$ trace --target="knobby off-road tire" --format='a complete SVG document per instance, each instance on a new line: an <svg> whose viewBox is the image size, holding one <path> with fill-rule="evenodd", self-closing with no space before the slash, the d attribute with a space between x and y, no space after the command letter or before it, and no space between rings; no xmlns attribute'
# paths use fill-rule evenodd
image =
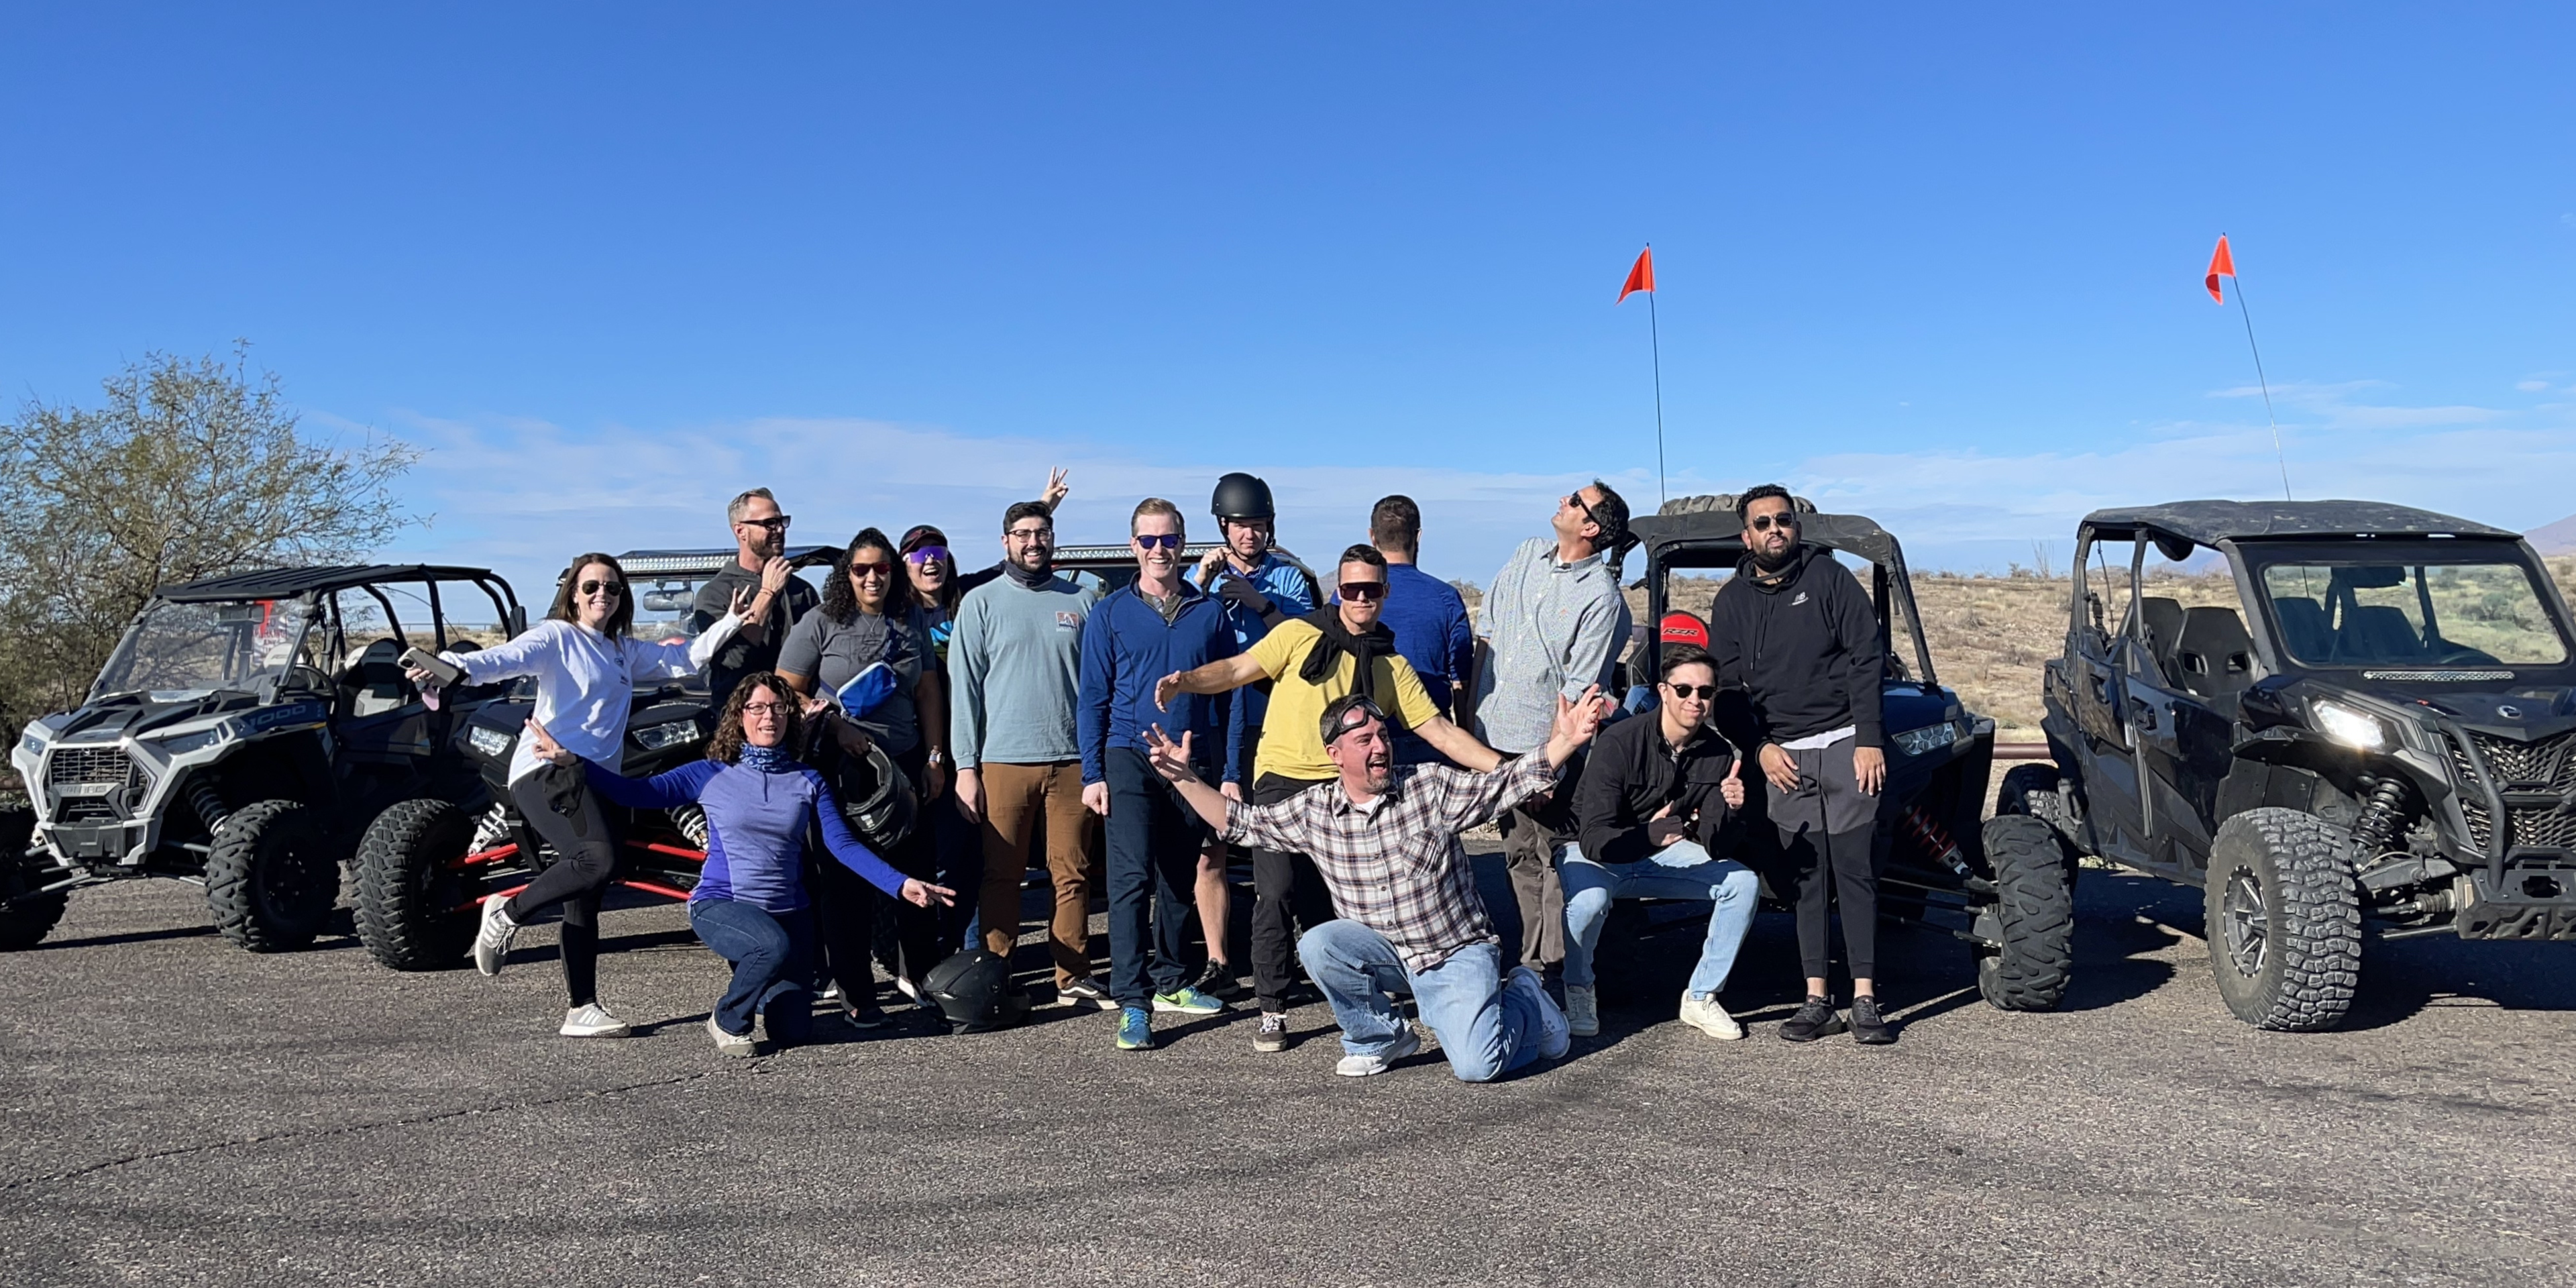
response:
<svg viewBox="0 0 2576 1288"><path fill-rule="evenodd" d="M383 966L400 971L425 971L455 967L465 960L479 925L472 901L482 891L480 878L448 866L466 854L475 834L475 820L445 800L418 799L398 802L385 810L363 835L358 854L360 892L355 916L359 937L371 956Z"/></svg>
<svg viewBox="0 0 2576 1288"><path fill-rule="evenodd" d="M2079 844L2074 816L2060 790L2061 775L2055 766L2042 764L2022 764L2008 770L1999 786L1995 809L1997 815L2015 814L2035 817L2055 828L2071 847Z"/></svg>
<svg viewBox="0 0 2576 1288"><path fill-rule="evenodd" d="M51 865L24 857L33 842L35 817L31 809L0 810L0 951L17 951L34 947L51 931L65 911L69 891L19 897L42 883L34 874L35 867Z"/></svg>
<svg viewBox="0 0 2576 1288"><path fill-rule="evenodd" d="M250 952L289 952L309 945L327 923L339 893L340 866L332 851L330 834L318 811L293 800L264 800L228 815L215 835L205 870L207 900L217 928L226 939Z"/></svg>
<svg viewBox="0 0 2576 1288"><path fill-rule="evenodd" d="M1984 825L1982 839L1998 897L1993 909L2002 947L1980 950L1976 964L1980 994L1991 1006L2008 1011L2053 1011L2062 1000L2072 974L2073 898L2063 838L2044 821L2025 815L1998 814Z"/></svg>
<svg viewBox="0 0 2576 1288"><path fill-rule="evenodd" d="M2206 930L2212 966L2222 998L2237 1017L2262 1029L2313 1032L2334 1027L2346 1016L2358 984L2362 950L2360 901L2346 835L2329 823L2288 808L2259 808L2226 819L2215 835L2204 894Z"/></svg>

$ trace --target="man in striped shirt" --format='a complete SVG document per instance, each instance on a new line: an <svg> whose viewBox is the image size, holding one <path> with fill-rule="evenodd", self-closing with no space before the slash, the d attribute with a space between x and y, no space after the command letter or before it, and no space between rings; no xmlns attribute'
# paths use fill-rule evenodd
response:
<svg viewBox="0 0 2576 1288"><path fill-rule="evenodd" d="M1544 746L1486 773L1442 765L1396 766L1387 718L1365 695L1345 695L1325 707L1319 730L1340 777L1270 806L1229 801L1191 772L1187 735L1176 745L1154 730L1146 734L1154 766L1227 841L1306 853L1316 862L1340 918L1310 929L1298 942L1299 955L1335 1010L1346 1054L1335 1069L1341 1076L1371 1076L1420 1049L1419 1039L1392 1007L1388 994L1410 994L1460 1081L1486 1082L1541 1057L1560 1057L1571 1043L1566 1021L1530 967L1501 972L1500 947L1459 834L1553 784L1561 767L1598 729L1599 707L1589 692L1579 704L1558 697L1551 735Z"/></svg>

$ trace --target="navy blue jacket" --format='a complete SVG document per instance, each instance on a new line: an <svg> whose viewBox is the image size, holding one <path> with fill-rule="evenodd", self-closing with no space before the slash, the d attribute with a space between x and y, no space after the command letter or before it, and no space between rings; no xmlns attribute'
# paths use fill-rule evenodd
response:
<svg viewBox="0 0 2576 1288"><path fill-rule="evenodd" d="M1222 601L1183 581L1183 605L1170 624L1131 584L1100 599L1085 622L1081 650L1076 732L1085 785L1105 781L1104 759L1109 747L1146 751L1143 732L1158 725L1174 742L1191 733L1194 758L1204 767L1222 766L1222 781L1243 782L1243 722L1235 718L1241 689L1218 695L1176 694L1168 711L1154 704L1155 683L1163 677L1239 653L1235 625L1228 620Z"/></svg>

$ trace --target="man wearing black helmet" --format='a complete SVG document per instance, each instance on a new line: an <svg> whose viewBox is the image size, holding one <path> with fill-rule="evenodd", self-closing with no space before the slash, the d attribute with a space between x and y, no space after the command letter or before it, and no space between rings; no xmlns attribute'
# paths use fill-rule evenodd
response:
<svg viewBox="0 0 2576 1288"><path fill-rule="evenodd" d="M1196 573L1199 587L1222 600L1239 653L1248 651L1277 624L1312 612L1325 600L1311 571L1275 546L1275 504L1267 482L1247 472L1229 472L1217 480L1210 511L1217 521L1221 544L1203 559ZM1210 950L1209 966L1195 987L1222 997L1238 993L1232 960L1223 942L1230 915L1223 841L1212 839L1202 861L1195 897ZM1239 697L1234 717L1242 722L1246 764L1254 758L1266 712L1269 684L1247 688Z"/></svg>

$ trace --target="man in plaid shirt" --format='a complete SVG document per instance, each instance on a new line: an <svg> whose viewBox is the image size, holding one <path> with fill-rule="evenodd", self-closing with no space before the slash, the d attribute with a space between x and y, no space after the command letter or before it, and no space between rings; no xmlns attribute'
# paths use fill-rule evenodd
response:
<svg viewBox="0 0 2576 1288"><path fill-rule="evenodd" d="M1187 735L1176 745L1154 730L1146 735L1154 766L1228 842L1307 853L1321 872L1340 918L1311 928L1299 941L1298 954L1334 1009L1346 1053L1335 1072L1354 1077L1373 1075L1420 1049L1419 1037L1395 1012L1388 994L1410 994L1460 1081L1486 1082L1541 1057L1560 1057L1571 1043L1566 1021L1529 966L1501 973L1499 943L1458 835L1554 784L1560 768L1597 730L1600 708L1589 692L1580 704L1559 698L1550 738L1543 747L1481 774L1442 765L1397 766L1386 717L1368 698L1355 694L1336 699L1323 712L1320 732L1340 778L1269 806L1231 802L1197 778L1190 766Z"/></svg>

